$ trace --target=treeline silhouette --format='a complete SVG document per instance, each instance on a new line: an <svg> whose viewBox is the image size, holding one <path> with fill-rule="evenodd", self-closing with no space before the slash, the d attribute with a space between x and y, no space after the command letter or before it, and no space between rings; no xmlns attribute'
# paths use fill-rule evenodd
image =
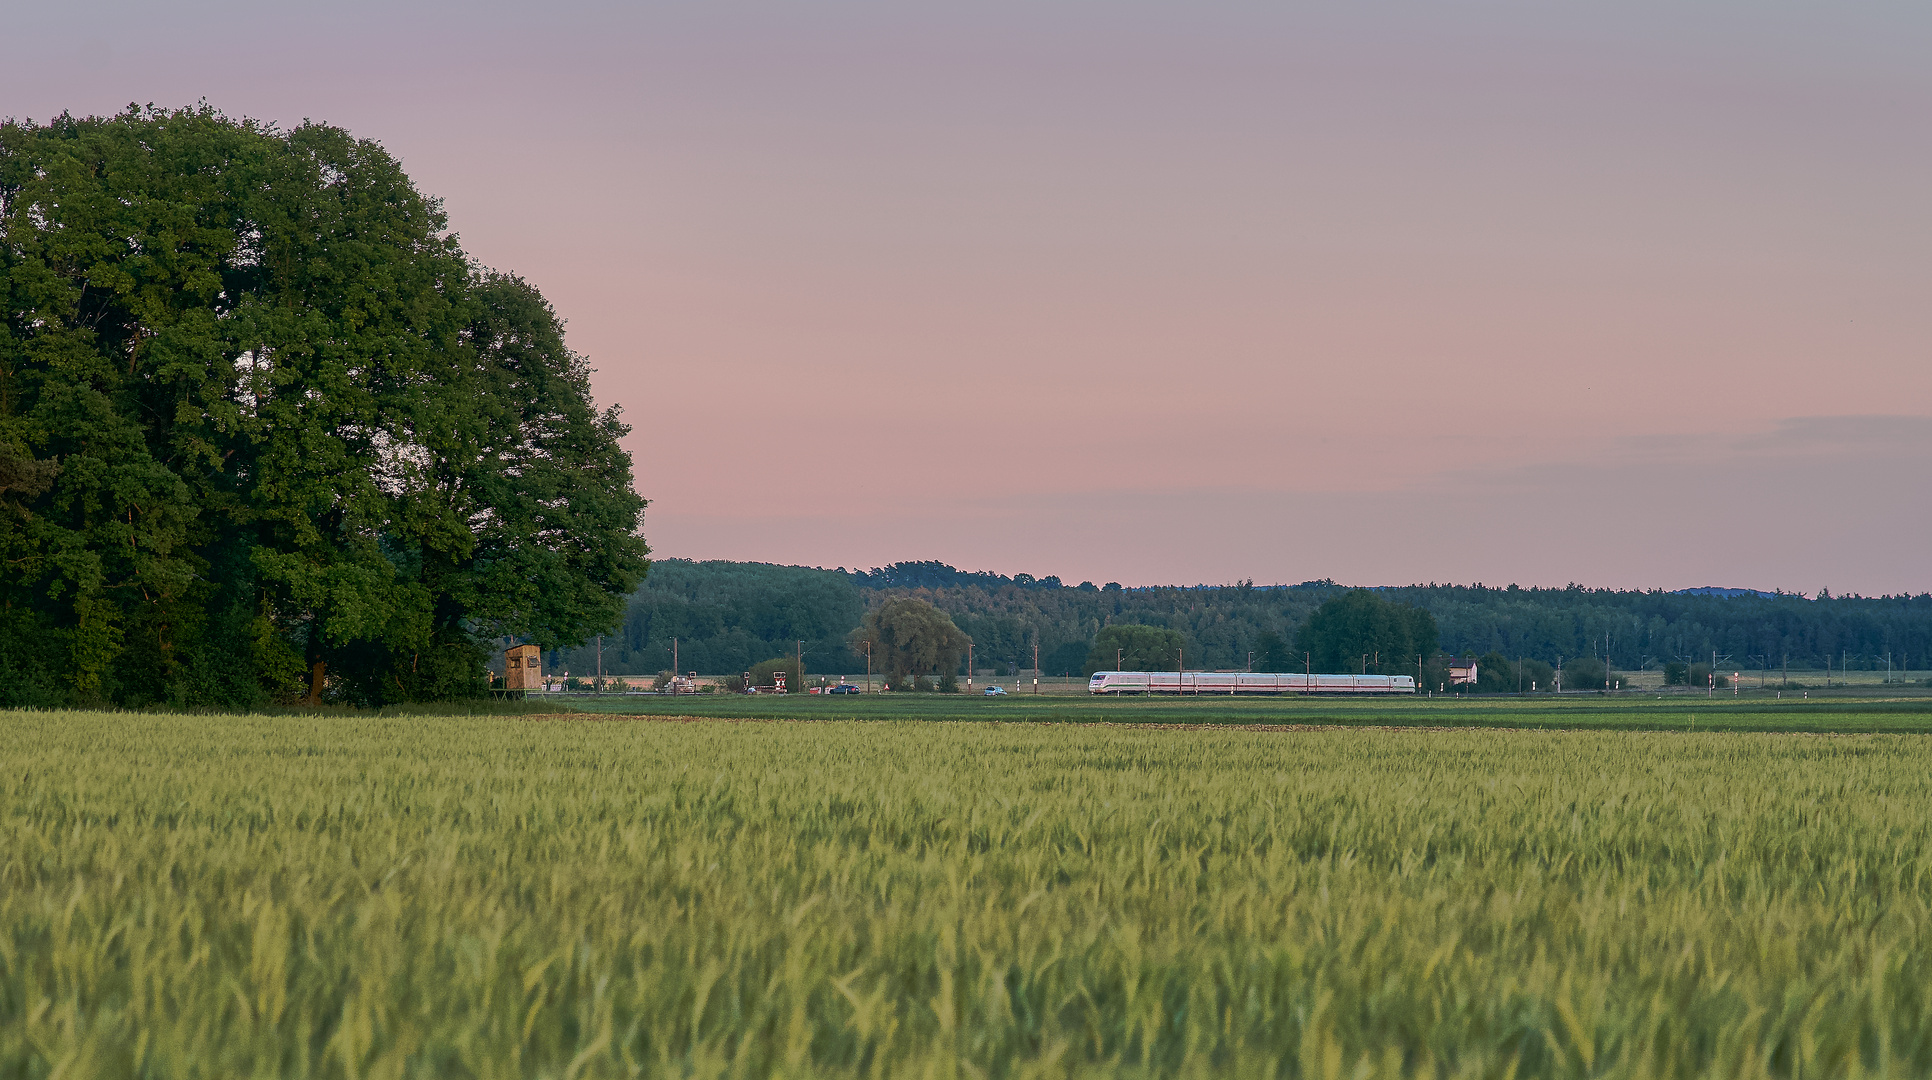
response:
<svg viewBox="0 0 1932 1080"><path fill-rule="evenodd" d="M1181 632L1189 668L1242 669L1271 633L1289 642L1316 607L1348 589L1327 579L1288 586L1231 585L1133 588L1062 584L1058 578L960 571L941 562L917 562L859 571L731 562L656 561L644 585L633 595L621 626L603 638L603 671L614 674L648 674L671 669L675 638L678 670L714 674L742 671L763 660L803 652L807 671L858 674L866 665L843 641L867 611L895 594L922 597L946 611L972 640L975 666L1006 673L1033 668L1037 643L1040 668L1048 674L1084 674L1091 646L1102 626L1140 623ZM1618 671L1661 667L1672 662L1709 663L1714 652L1730 670L1791 669L1871 669L1932 669L1932 595L1865 597L1646 591L1437 585L1376 588L1384 599L1420 607L1435 616L1443 651L1456 655L1496 654L1542 661L1607 658ZM552 653L549 670L582 675L596 670L595 647ZM1385 670L1402 674L1397 658L1384 657Z"/></svg>

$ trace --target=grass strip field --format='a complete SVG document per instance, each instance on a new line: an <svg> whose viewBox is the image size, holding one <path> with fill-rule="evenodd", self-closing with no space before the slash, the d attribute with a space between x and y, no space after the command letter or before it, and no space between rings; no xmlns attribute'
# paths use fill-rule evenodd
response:
<svg viewBox="0 0 1932 1080"><path fill-rule="evenodd" d="M0 713L0 1077L1202 1076L1925 1076L1932 1067L1932 739L1725 733L1152 730L1040 724L598 722L475 717L237 717Z"/></svg>
<svg viewBox="0 0 1932 1080"><path fill-rule="evenodd" d="M647 695L559 696L558 708L615 714L698 716L745 719L813 719L1186 724L1252 724L1559 729L1684 730L1932 733L1932 697L1883 698L1848 693L1781 700L1766 695L1707 698L1702 695L1473 697L1323 698L1202 695L1174 696L1058 696L1018 694L1000 698L961 694L787 695Z"/></svg>

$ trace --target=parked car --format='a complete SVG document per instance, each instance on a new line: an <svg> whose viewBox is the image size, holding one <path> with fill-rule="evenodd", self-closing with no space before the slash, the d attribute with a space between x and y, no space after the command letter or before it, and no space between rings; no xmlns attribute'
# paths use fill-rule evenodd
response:
<svg viewBox="0 0 1932 1080"><path fill-rule="evenodd" d="M1005 696L1007 693L1002 686L996 685L987 685L984 690L984 696Z"/></svg>
<svg viewBox="0 0 1932 1080"><path fill-rule="evenodd" d="M857 694L861 693L861 688L853 684L841 684L828 688L825 692L831 694Z"/></svg>

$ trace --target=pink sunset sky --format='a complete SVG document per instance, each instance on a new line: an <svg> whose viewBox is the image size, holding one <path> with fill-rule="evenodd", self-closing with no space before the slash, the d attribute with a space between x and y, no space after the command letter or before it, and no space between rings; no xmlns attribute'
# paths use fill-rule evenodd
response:
<svg viewBox="0 0 1932 1080"><path fill-rule="evenodd" d="M657 554L855 567L910 559L1099 582L1465 582L1897 592L1932 588L1932 8L1920 3L1706 2L1259 5L1246 3L46 4L9 14L0 114L22 118L204 100L234 116L331 122L383 143L447 209L467 251L542 288L595 368L598 398L624 406Z"/></svg>

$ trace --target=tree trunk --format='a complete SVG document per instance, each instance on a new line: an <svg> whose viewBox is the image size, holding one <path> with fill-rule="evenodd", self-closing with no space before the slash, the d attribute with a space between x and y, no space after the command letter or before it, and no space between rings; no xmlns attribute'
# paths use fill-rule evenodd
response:
<svg viewBox="0 0 1932 1080"><path fill-rule="evenodd" d="M311 706L321 706L326 672L326 662L318 659L311 665L310 680L310 686L308 694L303 700L303 704Z"/></svg>

